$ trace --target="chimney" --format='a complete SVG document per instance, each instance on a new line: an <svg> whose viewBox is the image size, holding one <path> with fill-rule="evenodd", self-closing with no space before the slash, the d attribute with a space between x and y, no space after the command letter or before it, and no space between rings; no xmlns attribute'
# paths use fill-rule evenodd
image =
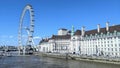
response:
<svg viewBox="0 0 120 68"><path fill-rule="evenodd" d="M84 27L85 29L84 25L81 29L82 31L82 36L84 36L85 32Z"/></svg>
<svg viewBox="0 0 120 68"><path fill-rule="evenodd" d="M99 34L100 32L100 24L97 25L98 29L97 30Z"/></svg>
<svg viewBox="0 0 120 68"><path fill-rule="evenodd" d="M106 22L106 31L109 31L109 22Z"/></svg>

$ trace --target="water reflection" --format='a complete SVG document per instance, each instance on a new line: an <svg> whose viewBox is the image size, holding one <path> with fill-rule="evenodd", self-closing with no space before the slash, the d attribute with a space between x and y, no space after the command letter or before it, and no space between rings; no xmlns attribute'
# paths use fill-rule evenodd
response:
<svg viewBox="0 0 120 68"><path fill-rule="evenodd" d="M2 57L0 60L0 68L120 68L120 65L107 64L99 63L90 62L76 61L70 60L58 59L45 57L33 56L26 56L22 57Z"/></svg>

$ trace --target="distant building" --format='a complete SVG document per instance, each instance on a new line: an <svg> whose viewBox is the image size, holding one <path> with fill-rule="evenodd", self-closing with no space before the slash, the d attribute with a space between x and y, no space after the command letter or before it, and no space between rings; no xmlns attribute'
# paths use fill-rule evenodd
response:
<svg viewBox="0 0 120 68"><path fill-rule="evenodd" d="M114 56L120 57L120 25L109 26L109 24L107 21L106 26L107 27L101 28L100 29L100 24L97 25L97 29L85 31L85 27L82 27L81 30L78 30L74 31L74 27L72 25L72 29L71 31L66 29L59 29L58 31L58 35L53 35L50 39L49 37L46 41L45 39L40 42L41 49L39 49L43 52L49 52L66 53L78 54L85 55L89 55L94 56L92 55L103 56L107 56L116 57Z"/></svg>
<svg viewBox="0 0 120 68"><path fill-rule="evenodd" d="M68 48L70 44L70 40L71 36L70 33L71 31L66 30L68 29L62 29L64 28L58 30L58 35L52 35L52 37L47 39L42 39L40 42L40 51L43 52L48 52L61 53L68 53L69 48L68 50Z"/></svg>
<svg viewBox="0 0 120 68"><path fill-rule="evenodd" d="M42 52L50 52L50 50L51 52L50 47L51 49L49 39L45 38L47 39L42 39L39 44L40 46L39 47L39 51Z"/></svg>
<svg viewBox="0 0 120 68"><path fill-rule="evenodd" d="M53 52L60 53L68 53L70 42L70 40L71 36L69 35L53 35L51 39L49 40L52 42L53 46Z"/></svg>
<svg viewBox="0 0 120 68"><path fill-rule="evenodd" d="M58 35L67 35L69 31L67 30L68 29L62 28L58 30Z"/></svg>

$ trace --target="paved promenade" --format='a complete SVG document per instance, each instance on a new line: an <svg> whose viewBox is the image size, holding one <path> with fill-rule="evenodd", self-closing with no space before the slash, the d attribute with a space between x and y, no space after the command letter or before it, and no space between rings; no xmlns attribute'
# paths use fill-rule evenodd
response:
<svg viewBox="0 0 120 68"><path fill-rule="evenodd" d="M41 53L38 55L51 57L64 59L68 59L72 60L70 59L75 60L85 61L96 62L104 63L115 64L120 64L120 58L118 57L111 57L97 56L85 56L81 55L69 54L64 54L50 53Z"/></svg>

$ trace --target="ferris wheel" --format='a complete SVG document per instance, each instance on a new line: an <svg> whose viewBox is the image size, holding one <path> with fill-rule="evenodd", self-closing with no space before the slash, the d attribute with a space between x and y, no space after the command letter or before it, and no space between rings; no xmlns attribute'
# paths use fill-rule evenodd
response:
<svg viewBox="0 0 120 68"><path fill-rule="evenodd" d="M18 42L19 48L18 46L19 52L21 50L25 51L25 46L30 46L30 47L34 46L33 38L34 28L34 12L32 7L29 3L28 5L26 5L22 12L20 19L19 27L18 36ZM27 11L29 12L29 20L30 20L28 25L26 26L22 24L24 24L23 20L24 22L24 18ZM23 38L24 40L23 34L24 36L23 31L24 30L25 30L27 34L27 38L26 45L23 44Z"/></svg>

